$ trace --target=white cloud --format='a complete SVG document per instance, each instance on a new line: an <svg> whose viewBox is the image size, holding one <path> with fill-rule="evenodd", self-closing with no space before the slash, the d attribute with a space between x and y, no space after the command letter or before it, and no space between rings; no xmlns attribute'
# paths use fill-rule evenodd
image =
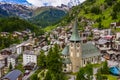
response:
<svg viewBox="0 0 120 80"><path fill-rule="evenodd" d="M27 0L27 1L35 6L40 6L38 7L43 6L46 4L46 5L59 6L62 4L69 4L67 3L71 0ZM78 0L81 2L86 1L84 0Z"/></svg>

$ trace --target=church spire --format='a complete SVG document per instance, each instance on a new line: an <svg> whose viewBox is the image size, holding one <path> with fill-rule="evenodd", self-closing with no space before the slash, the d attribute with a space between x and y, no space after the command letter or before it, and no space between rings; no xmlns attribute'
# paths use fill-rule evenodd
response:
<svg viewBox="0 0 120 80"><path fill-rule="evenodd" d="M72 34L70 38L70 41L80 41L80 37L78 33L77 25L77 21L76 19L72 30Z"/></svg>

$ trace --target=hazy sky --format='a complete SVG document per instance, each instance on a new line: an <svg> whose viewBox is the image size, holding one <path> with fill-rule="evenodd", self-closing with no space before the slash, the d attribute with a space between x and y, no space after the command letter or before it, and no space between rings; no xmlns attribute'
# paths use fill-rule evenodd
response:
<svg viewBox="0 0 120 80"><path fill-rule="evenodd" d="M67 3L71 0L27 0L27 1L35 6L43 6L44 4L49 5L56 6L60 6L62 4L69 4ZM81 2L86 1L84 0L78 0Z"/></svg>

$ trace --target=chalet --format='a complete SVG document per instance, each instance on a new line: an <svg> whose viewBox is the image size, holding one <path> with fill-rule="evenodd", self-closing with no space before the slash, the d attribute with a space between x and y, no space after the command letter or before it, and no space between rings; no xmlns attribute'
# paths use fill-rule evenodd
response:
<svg viewBox="0 0 120 80"><path fill-rule="evenodd" d="M120 22L114 22L110 24L111 27L116 28L120 28Z"/></svg>
<svg viewBox="0 0 120 80"><path fill-rule="evenodd" d="M114 49L117 49L115 50L120 51L120 41L115 41L115 44Z"/></svg>

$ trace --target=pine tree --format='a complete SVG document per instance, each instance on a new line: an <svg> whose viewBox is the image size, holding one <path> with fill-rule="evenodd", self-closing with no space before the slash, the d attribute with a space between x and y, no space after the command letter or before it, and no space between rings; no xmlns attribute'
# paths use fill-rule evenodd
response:
<svg viewBox="0 0 120 80"><path fill-rule="evenodd" d="M87 74L87 79L92 80L93 76L92 78L93 74L93 68L92 64L88 63L90 64L86 65L85 69L86 69L85 73Z"/></svg>
<svg viewBox="0 0 120 80"><path fill-rule="evenodd" d="M62 60L60 56L59 50L57 45L55 45L53 49L50 49L48 54L47 57L47 65L48 69L54 72L61 72L62 70Z"/></svg>
<svg viewBox="0 0 120 80"><path fill-rule="evenodd" d="M47 67L49 72L47 72L46 78L49 76L51 77L47 80L64 80L65 80L65 76L64 75L62 72L62 60L60 56L60 53L58 52L60 52L57 44L55 44L55 46L49 50L47 57L47 62L46 60L47 64ZM44 79L46 80L48 79ZM53 79L50 79L51 78Z"/></svg>
<svg viewBox="0 0 120 80"><path fill-rule="evenodd" d="M41 51L41 53L38 57L38 66L42 68L45 68L46 66L46 57L44 51Z"/></svg>
<svg viewBox="0 0 120 80"><path fill-rule="evenodd" d="M85 77L85 73L84 68L80 68L79 73L78 71L76 80L86 80Z"/></svg>
<svg viewBox="0 0 120 80"><path fill-rule="evenodd" d="M105 61L102 68L102 73L105 74L109 74L109 69L107 61Z"/></svg>
<svg viewBox="0 0 120 80"><path fill-rule="evenodd" d="M9 71L11 71L13 68L12 63L10 61L9 67Z"/></svg>

